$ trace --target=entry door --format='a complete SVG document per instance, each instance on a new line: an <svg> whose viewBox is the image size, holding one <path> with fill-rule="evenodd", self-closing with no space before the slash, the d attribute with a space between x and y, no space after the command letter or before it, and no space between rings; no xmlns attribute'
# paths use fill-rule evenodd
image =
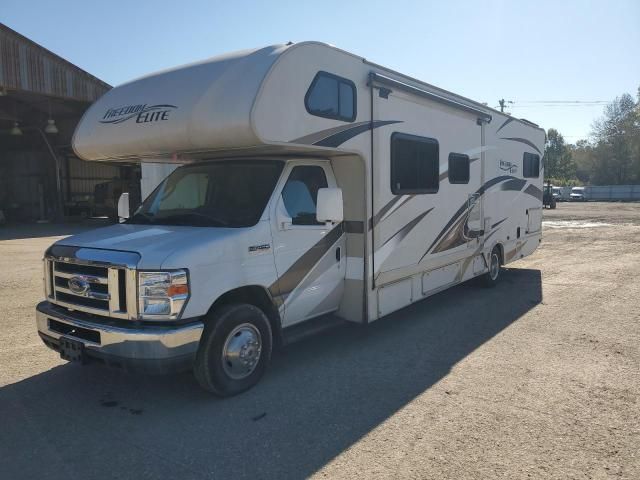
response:
<svg viewBox="0 0 640 480"><path fill-rule="evenodd" d="M477 243L477 238L481 236L483 226L482 205L482 199L479 193L474 192L474 193L469 194L468 201L467 233L468 245L472 247Z"/></svg>
<svg viewBox="0 0 640 480"><path fill-rule="evenodd" d="M291 162L287 167L283 181L279 185L280 193L271 216L275 259L278 278L277 284L281 302L283 325L288 326L313 317L338 309L343 292L346 267L345 250L345 240L341 224L322 223L316 222L316 206L318 189L337 186L329 163Z"/></svg>
<svg viewBox="0 0 640 480"><path fill-rule="evenodd" d="M467 240L467 246L475 250L482 239L484 224L484 197L480 190L484 182L484 170L482 149L484 145L484 135L483 130L484 126L474 126L477 132L480 145L480 149L475 149L475 153L469 154L469 182L467 186L468 195L467 200L467 218L465 232Z"/></svg>

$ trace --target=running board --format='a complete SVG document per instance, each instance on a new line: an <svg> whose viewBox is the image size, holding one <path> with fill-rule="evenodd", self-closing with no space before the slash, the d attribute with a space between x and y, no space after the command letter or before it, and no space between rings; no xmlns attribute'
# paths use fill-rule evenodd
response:
<svg viewBox="0 0 640 480"><path fill-rule="evenodd" d="M346 324L347 321L332 314L327 314L305 321L283 329L283 346L286 346L306 338Z"/></svg>

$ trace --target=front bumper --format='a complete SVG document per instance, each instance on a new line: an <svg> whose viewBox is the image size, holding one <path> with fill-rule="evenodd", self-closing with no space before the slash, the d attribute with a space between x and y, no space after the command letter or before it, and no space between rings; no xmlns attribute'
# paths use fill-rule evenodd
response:
<svg viewBox="0 0 640 480"><path fill-rule="evenodd" d="M45 344L54 350L58 350L59 340L62 336L83 342L85 355L111 366L120 367L130 371L138 371L146 373L164 373L189 370L192 366L204 327L201 320L179 326L151 326L136 324L130 327L117 326L74 318L71 312L62 311L46 301L38 304L36 308L36 319L38 332Z"/></svg>

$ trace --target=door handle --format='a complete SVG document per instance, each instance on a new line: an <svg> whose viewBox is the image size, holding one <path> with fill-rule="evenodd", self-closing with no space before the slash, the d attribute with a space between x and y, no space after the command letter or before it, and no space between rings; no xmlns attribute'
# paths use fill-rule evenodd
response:
<svg viewBox="0 0 640 480"><path fill-rule="evenodd" d="M337 247L335 255L336 257L336 261L339 262L340 262L341 258L341 248L339 247Z"/></svg>

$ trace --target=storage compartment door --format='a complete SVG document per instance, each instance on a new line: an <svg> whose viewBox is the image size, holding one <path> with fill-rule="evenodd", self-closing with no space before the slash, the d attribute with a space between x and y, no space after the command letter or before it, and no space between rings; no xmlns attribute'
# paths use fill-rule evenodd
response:
<svg viewBox="0 0 640 480"><path fill-rule="evenodd" d="M528 222L527 233L533 233L541 231L542 213L542 207L536 207L534 208L528 208Z"/></svg>

